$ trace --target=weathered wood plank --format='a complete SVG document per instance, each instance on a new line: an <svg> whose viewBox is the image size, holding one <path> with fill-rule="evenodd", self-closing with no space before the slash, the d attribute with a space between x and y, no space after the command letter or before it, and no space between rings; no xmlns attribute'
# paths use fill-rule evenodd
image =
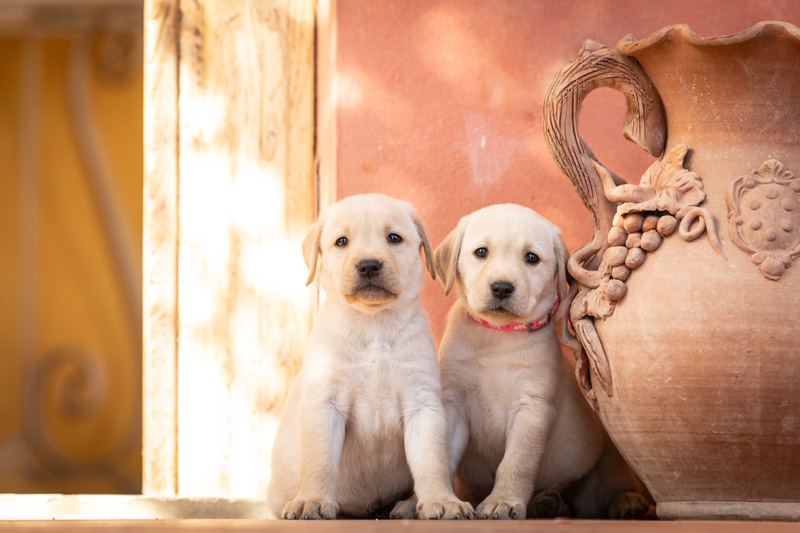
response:
<svg viewBox="0 0 800 533"><path fill-rule="evenodd" d="M178 293L180 338L178 360L178 492L183 496L263 497L269 476L272 437L288 386L298 369L309 328L312 296L304 284L306 274L300 250L302 237L313 216L313 1L249 0L239 2L201 0L181 3L179 125L179 236Z"/></svg>
<svg viewBox="0 0 800 533"><path fill-rule="evenodd" d="M143 492L148 495L173 495L177 493L176 430L176 371L178 331L177 286L177 227L178 223L177 198L178 87L177 71L178 51L177 30L179 18L178 0L145 0L144 156L145 160L144 195L143 290L143 330L144 348L143 419L144 431L143 454Z"/></svg>
<svg viewBox="0 0 800 533"><path fill-rule="evenodd" d="M301 254L301 238L316 214L314 162L314 1L147 0L146 7L145 155L146 159L145 210L145 495L263 497L268 479L272 437L287 389L298 369L310 325L315 293L304 286L305 272Z"/></svg>

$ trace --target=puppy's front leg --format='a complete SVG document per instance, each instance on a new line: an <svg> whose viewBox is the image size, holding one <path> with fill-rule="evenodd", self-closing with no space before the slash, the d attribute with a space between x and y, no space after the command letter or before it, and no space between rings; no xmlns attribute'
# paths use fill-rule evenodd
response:
<svg viewBox="0 0 800 533"><path fill-rule="evenodd" d="M454 484L457 469L466 449L469 439L469 429L466 417L461 406L461 402L457 400L445 401L444 406L446 416L448 432L448 452L450 471L450 477L451 485Z"/></svg>
<svg viewBox="0 0 800 533"><path fill-rule="evenodd" d="M345 417L330 401L324 401L302 410L303 416L300 443L300 477L296 497L285 505L282 513L283 519L335 519L338 512L337 496L338 484L338 467L341 456L345 432Z"/></svg>
<svg viewBox="0 0 800 533"><path fill-rule="evenodd" d="M418 500L416 507L417 518L425 519L456 519L471 518L475 513L470 505L459 500L454 494L450 480L450 469L447 450L447 423L444 410L437 395L425 391L420 393L422 398L418 397L413 400L414 406L405 410L404 440L406 455L414 481L415 496Z"/></svg>
<svg viewBox="0 0 800 533"><path fill-rule="evenodd" d="M498 467L492 492L476 509L479 518L490 519L526 519L527 505L533 494L535 481L546 447L548 437L553 423L554 415L552 407L545 403L534 399L519 408L514 418L507 438L504 456Z"/></svg>
<svg viewBox="0 0 800 533"><path fill-rule="evenodd" d="M467 444L468 438L468 429L465 418L459 410L452 406L444 405L448 430L447 435L450 478L450 486L453 486L456 470ZM390 517L396 519L407 519L417 517L417 506L419 502L415 493L410 499L399 502L391 512ZM468 513L468 517L472 517L474 513L469 505ZM460 516L450 517L446 516L444 518L463 518Z"/></svg>

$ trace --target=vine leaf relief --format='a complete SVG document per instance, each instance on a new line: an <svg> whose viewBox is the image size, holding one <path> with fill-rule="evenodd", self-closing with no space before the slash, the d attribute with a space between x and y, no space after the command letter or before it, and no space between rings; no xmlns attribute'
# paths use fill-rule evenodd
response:
<svg viewBox="0 0 800 533"><path fill-rule="evenodd" d="M733 242L750 256L752 262L758 266L762 274L768 279L777 281L792 264L794 259L800 254L800 178L790 171L778 160L771 159L764 162L759 169L754 170L748 175L740 177L732 183L727 196L729 234Z"/></svg>

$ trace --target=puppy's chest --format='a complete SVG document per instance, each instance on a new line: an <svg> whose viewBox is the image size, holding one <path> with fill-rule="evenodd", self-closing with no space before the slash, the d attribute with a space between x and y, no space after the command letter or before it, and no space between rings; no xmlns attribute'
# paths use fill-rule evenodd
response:
<svg viewBox="0 0 800 533"><path fill-rule="evenodd" d="M372 434L397 431L401 426L403 397L402 390L403 373L401 364L397 360L393 348L390 344L377 342L372 344L359 346L348 357L346 390L350 391L348 415L348 426L349 430Z"/></svg>
<svg viewBox="0 0 800 533"><path fill-rule="evenodd" d="M481 409L500 410L514 409L517 404L530 398L538 396L544 392L547 380L532 367L528 365L508 363L500 365L493 365L486 361L479 361L477 366L479 367L474 398L481 403Z"/></svg>
<svg viewBox="0 0 800 533"><path fill-rule="evenodd" d="M497 352L488 350L482 353L474 353L472 357L461 361L463 376L470 376L459 383L463 400L471 412L472 419L480 422L507 418L509 413L516 412L520 407L533 401L551 401L556 387L558 368L558 360L553 357L542 357L538 354L529 350ZM448 375L448 382L453 384L453 376Z"/></svg>

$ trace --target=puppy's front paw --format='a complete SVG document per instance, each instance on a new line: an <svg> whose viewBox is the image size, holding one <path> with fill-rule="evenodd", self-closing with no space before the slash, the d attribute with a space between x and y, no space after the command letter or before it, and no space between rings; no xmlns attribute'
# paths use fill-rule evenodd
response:
<svg viewBox="0 0 800 533"><path fill-rule="evenodd" d="M569 508L562 498L559 492L552 490L546 490L538 494L529 502L527 514L529 518L546 519L561 517L569 517L571 513Z"/></svg>
<svg viewBox="0 0 800 533"><path fill-rule="evenodd" d="M527 508L524 502L512 502L498 501L487 498L477 507L476 512L479 519L525 519L527 515Z"/></svg>
<svg viewBox="0 0 800 533"><path fill-rule="evenodd" d="M431 501L421 501L417 504L416 511L416 517L420 519L470 519L474 517L474 510L470 504L456 499L451 500Z"/></svg>
<svg viewBox="0 0 800 533"><path fill-rule="evenodd" d="M618 520L634 520L642 518L649 511L649 504L645 498L640 494L632 491L618 493L611 501L608 506L608 518Z"/></svg>
<svg viewBox="0 0 800 533"><path fill-rule="evenodd" d="M416 510L417 502L416 498L411 498L411 499L399 501L394 507L390 513L390 519L414 519L416 516Z"/></svg>
<svg viewBox="0 0 800 533"><path fill-rule="evenodd" d="M334 502L306 500L295 499L288 502L284 507L282 514L282 518L287 519L308 519L312 520L317 519L335 519L338 511L338 505Z"/></svg>

